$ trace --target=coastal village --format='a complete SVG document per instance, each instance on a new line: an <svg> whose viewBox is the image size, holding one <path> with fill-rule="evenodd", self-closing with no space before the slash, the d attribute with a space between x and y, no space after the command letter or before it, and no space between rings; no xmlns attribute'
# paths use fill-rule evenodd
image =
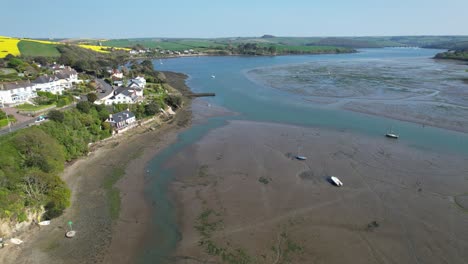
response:
<svg viewBox="0 0 468 264"><path fill-rule="evenodd" d="M57 180L55 194L45 193L38 197L38 190L33 192L27 189L24 196L18 196L16 190L6 191L0 184L0 202L9 201L0 212L0 247L4 246L6 239L11 244L21 244L25 242L17 236L35 225L49 225L51 219L60 216L69 203L70 195L69 189L56 173L61 171L65 162L74 160L87 155L98 146L130 129L137 127L144 129L154 130L154 126L172 119L177 108L183 107L182 93L167 83L165 74L155 71L151 61L133 61L129 67L101 67L102 71L99 77L92 74L75 69L70 65L54 62L37 62L11 56L0 60L0 135L5 135L0 138L0 156L10 155L11 159L0 159L0 174L17 175L21 179L26 177L29 184L50 184L45 182L38 183L36 176L30 176L32 166L50 175L49 181ZM30 155L30 150L21 150L35 144L47 144L33 151L36 158L41 160L37 165L26 165L12 169L10 162L16 163ZM60 160L56 169L40 168L51 161L46 152L53 153L54 159ZM38 205L24 208L26 203L34 203ZM23 186L23 179L16 183ZM21 137L28 134L27 138Z"/></svg>
<svg viewBox="0 0 468 264"><path fill-rule="evenodd" d="M4 119L8 122L0 123L0 131L4 131L19 123L17 120L34 124L47 120L47 112L53 109L59 109L75 105L81 101L88 101L94 104L116 109L115 105L146 105L151 101L158 100L159 104L164 104L163 100L168 96L168 92L162 83L150 83L148 88L144 74L139 74L133 77L124 74L121 70L109 67L106 71L106 78L92 78L88 75L79 73L72 67L55 63L47 65L42 65L38 63L31 64L34 68L43 73L32 79L27 77L31 75L26 71L17 74L22 80L6 82L0 82L0 110L7 112ZM134 113L127 110L112 114L107 121L112 125L114 134L133 125L136 121ZM68 98L65 103L53 105L43 105L40 99L44 97ZM171 106L162 107L158 111L169 115L173 113Z"/></svg>

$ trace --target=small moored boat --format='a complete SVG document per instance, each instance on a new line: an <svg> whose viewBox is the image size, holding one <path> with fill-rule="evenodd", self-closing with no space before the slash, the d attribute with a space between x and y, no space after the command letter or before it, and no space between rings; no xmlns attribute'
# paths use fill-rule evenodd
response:
<svg viewBox="0 0 468 264"><path fill-rule="evenodd" d="M392 130L391 128L389 133L388 131L385 135L386 137L394 139L398 139L399 137L400 136L396 134L393 132L393 128Z"/></svg>
<svg viewBox="0 0 468 264"><path fill-rule="evenodd" d="M19 245L23 243L23 241L17 238L12 238L11 237L10 242L14 244Z"/></svg>
<svg viewBox="0 0 468 264"><path fill-rule="evenodd" d="M389 138L398 139L399 137L399 135L392 133L388 133L384 135Z"/></svg>
<svg viewBox="0 0 468 264"><path fill-rule="evenodd" d="M51 221L49 220L45 221L42 221L38 223L39 225L43 226L50 225Z"/></svg>
<svg viewBox="0 0 468 264"><path fill-rule="evenodd" d="M76 232L76 231L71 230L73 231L68 231L65 236L68 238L71 238L75 236Z"/></svg>
<svg viewBox="0 0 468 264"><path fill-rule="evenodd" d="M333 176L331 176L330 179L335 185L339 187L343 186L343 184L337 177Z"/></svg>
<svg viewBox="0 0 468 264"><path fill-rule="evenodd" d="M294 157L298 160L307 160L307 157L303 156L296 155L298 156Z"/></svg>

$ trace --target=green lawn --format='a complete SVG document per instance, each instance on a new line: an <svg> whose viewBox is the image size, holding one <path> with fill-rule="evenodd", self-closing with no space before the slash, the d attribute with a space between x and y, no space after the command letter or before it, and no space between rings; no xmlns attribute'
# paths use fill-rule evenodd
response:
<svg viewBox="0 0 468 264"><path fill-rule="evenodd" d="M8 125L8 120L6 119L0 119L0 128L2 128Z"/></svg>
<svg viewBox="0 0 468 264"><path fill-rule="evenodd" d="M29 104L23 104L15 107L16 109L26 111L36 111L48 108L50 107L55 106L55 104L49 105L37 105L37 106Z"/></svg>
<svg viewBox="0 0 468 264"><path fill-rule="evenodd" d="M0 68L0 75L6 75L13 74L17 74L17 71L15 69L11 68Z"/></svg>
<svg viewBox="0 0 468 264"><path fill-rule="evenodd" d="M22 56L29 57L35 57L39 56L50 57L59 57L60 55L55 45L39 43L37 42L25 41L21 41L18 43L18 47L20 51Z"/></svg>

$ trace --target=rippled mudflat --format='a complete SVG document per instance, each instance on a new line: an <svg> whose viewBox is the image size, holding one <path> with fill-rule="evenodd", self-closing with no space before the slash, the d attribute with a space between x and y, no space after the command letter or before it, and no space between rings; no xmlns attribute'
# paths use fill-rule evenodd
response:
<svg viewBox="0 0 468 264"><path fill-rule="evenodd" d="M247 73L248 77L256 82L268 87L279 89L296 95L308 103L360 112L460 131L468 132L468 83L464 80L468 77L467 66L456 62L439 61L428 58L386 58L382 59L366 59L317 61L305 63L253 69Z"/></svg>

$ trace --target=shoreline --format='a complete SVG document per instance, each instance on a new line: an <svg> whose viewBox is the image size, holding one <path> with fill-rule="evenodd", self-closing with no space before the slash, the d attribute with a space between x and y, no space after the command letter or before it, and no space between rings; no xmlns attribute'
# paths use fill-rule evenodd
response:
<svg viewBox="0 0 468 264"><path fill-rule="evenodd" d="M243 57L269 57L286 56L290 56L313 55L330 55L349 54L360 53L359 49L354 51L350 52L345 52L315 53L292 53L280 54L260 55L238 54L195 54L179 55L175 55L160 57L143 57L129 58L128 60L132 61L133 60L155 60L172 59L188 57L218 57L222 56L229 57L236 57L234 56Z"/></svg>

